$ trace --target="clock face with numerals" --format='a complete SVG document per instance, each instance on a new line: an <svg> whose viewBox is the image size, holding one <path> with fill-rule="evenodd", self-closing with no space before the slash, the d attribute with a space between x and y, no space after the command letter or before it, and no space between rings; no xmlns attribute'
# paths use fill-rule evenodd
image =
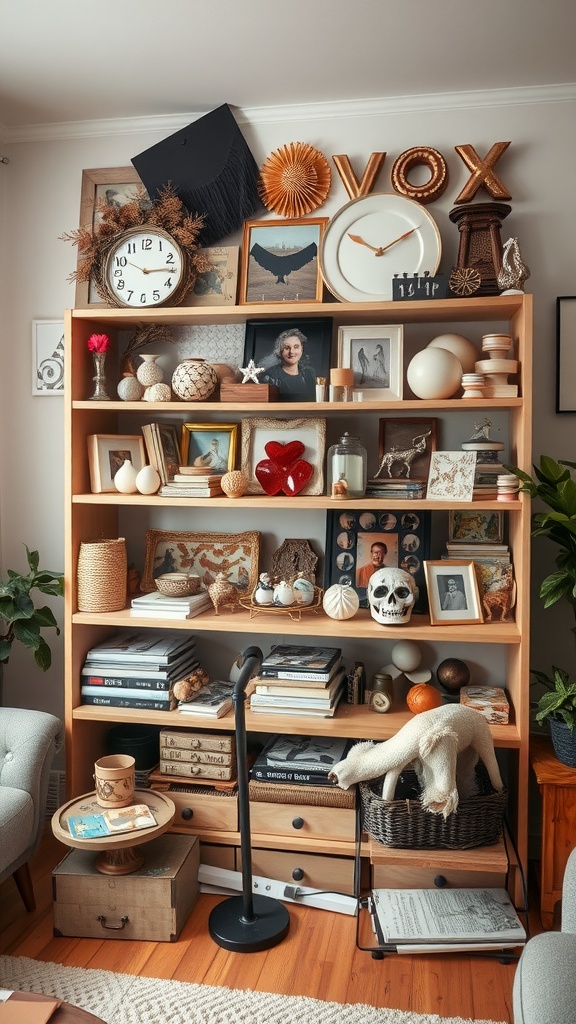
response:
<svg viewBox="0 0 576 1024"><path fill-rule="evenodd" d="M421 204L395 193L372 193L351 201L338 211L329 223L323 236L320 254L320 265L323 278L330 291L342 301L358 302L367 301L384 301L392 299L392 281L395 274L435 274L439 266L441 254L441 242L439 230L433 218Z"/></svg>
<svg viewBox="0 0 576 1024"><path fill-rule="evenodd" d="M104 270L104 280L111 299L114 303L133 308L153 307L177 301L185 276L185 257L181 248L169 234L160 228L143 226L127 230L110 249Z"/></svg>

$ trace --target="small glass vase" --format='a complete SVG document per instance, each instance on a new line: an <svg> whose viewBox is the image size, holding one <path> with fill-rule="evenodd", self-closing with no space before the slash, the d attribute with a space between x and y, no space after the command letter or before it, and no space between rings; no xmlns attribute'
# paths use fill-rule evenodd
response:
<svg viewBox="0 0 576 1024"><path fill-rule="evenodd" d="M94 384L94 393L90 396L90 400L99 401L112 401L106 390L106 379L104 371L106 352L92 352L95 374L93 378Z"/></svg>

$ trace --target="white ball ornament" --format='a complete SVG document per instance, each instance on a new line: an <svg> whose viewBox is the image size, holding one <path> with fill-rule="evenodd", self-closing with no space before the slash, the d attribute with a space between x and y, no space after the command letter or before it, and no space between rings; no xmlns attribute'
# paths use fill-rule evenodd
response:
<svg viewBox="0 0 576 1024"><path fill-rule="evenodd" d="M458 359L461 365L463 373L469 373L474 371L476 361L479 357L478 351L474 344L467 338L462 335L454 333L447 333L435 337L428 344L427 348L441 348L452 352Z"/></svg>
<svg viewBox="0 0 576 1024"><path fill-rule="evenodd" d="M314 585L306 578L301 577L295 580L292 585L296 604L303 606L308 606L314 601Z"/></svg>
<svg viewBox="0 0 576 1024"><path fill-rule="evenodd" d="M422 655L421 649L416 641L406 640L402 640L394 644L391 652L392 664L403 672L415 672L421 663Z"/></svg>
<svg viewBox="0 0 576 1024"><path fill-rule="evenodd" d="M461 363L454 353L443 348L427 347L416 354L409 363L407 371L407 381L414 394L420 399L446 399L452 397L459 389L461 385L462 369Z"/></svg>
<svg viewBox="0 0 576 1024"><path fill-rule="evenodd" d="M274 587L273 594L273 605L280 607L291 607L295 602L295 598L292 586L286 581L281 581Z"/></svg>
<svg viewBox="0 0 576 1024"><path fill-rule="evenodd" d="M334 584L326 590L323 599L323 608L326 614L333 619L342 620L352 618L357 612L359 608L359 598L357 593L351 586L342 584Z"/></svg>

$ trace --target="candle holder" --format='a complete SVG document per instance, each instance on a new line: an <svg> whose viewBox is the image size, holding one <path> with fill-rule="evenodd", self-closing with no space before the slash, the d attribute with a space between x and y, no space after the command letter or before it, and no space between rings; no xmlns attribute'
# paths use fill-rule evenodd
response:
<svg viewBox="0 0 576 1024"><path fill-rule="evenodd" d="M105 364L106 352L93 352L92 354L95 374L93 378L94 386L93 394L90 396L90 400L97 401L111 401L110 397L106 391Z"/></svg>

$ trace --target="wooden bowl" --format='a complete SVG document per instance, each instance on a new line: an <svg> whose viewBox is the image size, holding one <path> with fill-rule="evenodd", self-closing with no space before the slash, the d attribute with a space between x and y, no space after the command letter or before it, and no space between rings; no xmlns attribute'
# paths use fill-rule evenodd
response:
<svg viewBox="0 0 576 1024"><path fill-rule="evenodd" d="M200 577L183 573L174 572L164 574L158 577L155 581L157 589L164 595L174 597L187 596L196 593L200 590Z"/></svg>

